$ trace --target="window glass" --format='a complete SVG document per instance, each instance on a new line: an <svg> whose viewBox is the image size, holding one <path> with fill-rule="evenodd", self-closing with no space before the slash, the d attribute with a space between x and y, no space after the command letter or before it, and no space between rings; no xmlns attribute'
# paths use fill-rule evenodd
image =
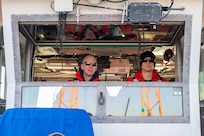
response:
<svg viewBox="0 0 204 136"><path fill-rule="evenodd" d="M22 94L22 107L31 107L50 108L56 107L59 108L74 108L85 109L90 115L95 116L97 112L97 102L98 104L97 97L97 89L94 87L64 87L60 86L52 87L45 86L47 87L23 87Z"/></svg>
<svg viewBox="0 0 204 136"><path fill-rule="evenodd" d="M102 105L106 107L105 112L106 110L106 116L120 116L124 117L129 116L183 116L182 97L182 88L176 87L132 87L110 86L106 86L106 93L104 96L103 92L99 92L96 87L63 87L61 86L51 87L45 86L47 87L23 87L22 98L22 107L47 107L51 108L55 107L62 108L75 108L84 109L92 116L97 116L97 106Z"/></svg>
<svg viewBox="0 0 204 136"><path fill-rule="evenodd" d="M21 37L21 50L22 76L24 80L41 81L69 81L76 78L76 70L78 70L83 57L88 54L91 54L97 57L98 65L98 69L101 81L126 81L129 76L134 77L134 72L140 68L140 55L144 50L152 51L156 57L156 63L155 68L161 76L167 78L168 81L181 81L181 75L178 75L182 69L177 67L176 62L182 65L182 61L176 57L177 51L179 45L173 44L175 37L180 37L183 33L183 22L171 23L166 22L155 25L153 24L118 24L113 22L113 24L109 24L105 23L101 25L97 24L85 24L81 25L73 24L65 24L64 29L60 29L57 24L44 25L40 24L27 25L29 24L20 25L21 29L20 30L25 37ZM31 45L26 42L25 38L28 33L24 32L29 32L30 36L36 45ZM27 61L29 57L32 62ZM32 77L31 80L27 77ZM165 52L169 50L172 52ZM24 65L28 63L31 65ZM24 75L26 71L26 75ZM27 75L31 74L31 76Z"/></svg>
<svg viewBox="0 0 204 136"><path fill-rule="evenodd" d="M116 87L107 87L106 100L106 115L109 116L181 116L183 115L182 98L182 89L177 87L173 88L169 87L123 87L120 88Z"/></svg>

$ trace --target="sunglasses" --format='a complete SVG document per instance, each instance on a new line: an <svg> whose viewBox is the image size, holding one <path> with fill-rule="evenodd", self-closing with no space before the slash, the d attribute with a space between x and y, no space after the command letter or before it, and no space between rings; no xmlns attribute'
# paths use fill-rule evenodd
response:
<svg viewBox="0 0 204 136"><path fill-rule="evenodd" d="M144 60L141 62L154 62L154 60L148 59Z"/></svg>
<svg viewBox="0 0 204 136"><path fill-rule="evenodd" d="M87 66L91 66L89 65L96 66L97 66L97 63L95 62L84 62L81 64L85 64Z"/></svg>

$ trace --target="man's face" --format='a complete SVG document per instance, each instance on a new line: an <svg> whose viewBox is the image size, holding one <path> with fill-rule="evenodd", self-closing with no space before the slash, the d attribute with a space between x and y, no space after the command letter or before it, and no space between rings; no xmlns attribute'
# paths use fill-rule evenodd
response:
<svg viewBox="0 0 204 136"><path fill-rule="evenodd" d="M88 56L86 57L85 57L81 65L81 69L83 70L84 76L88 76L91 77L93 76L97 69L97 63L96 59L92 56Z"/></svg>
<svg viewBox="0 0 204 136"><path fill-rule="evenodd" d="M144 71L149 72L153 71L154 67L154 63L153 59L152 61L150 57L146 57L142 62L141 69Z"/></svg>

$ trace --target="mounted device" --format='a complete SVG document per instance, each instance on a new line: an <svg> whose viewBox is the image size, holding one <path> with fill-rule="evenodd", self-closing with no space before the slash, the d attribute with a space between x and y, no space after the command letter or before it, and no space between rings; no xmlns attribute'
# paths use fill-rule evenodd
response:
<svg viewBox="0 0 204 136"><path fill-rule="evenodd" d="M132 23L156 23L160 22L160 21L162 17L162 6L158 3L149 3L141 2L143 3L138 2L136 3L130 3L128 7L128 20Z"/></svg>
<svg viewBox="0 0 204 136"><path fill-rule="evenodd" d="M54 10L57 12L68 12L73 11L73 0L54 0Z"/></svg>

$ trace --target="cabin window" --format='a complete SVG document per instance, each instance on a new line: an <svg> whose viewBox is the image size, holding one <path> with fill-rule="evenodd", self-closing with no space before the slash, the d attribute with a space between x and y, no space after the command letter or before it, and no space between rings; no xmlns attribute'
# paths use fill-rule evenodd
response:
<svg viewBox="0 0 204 136"><path fill-rule="evenodd" d="M48 25L38 24L30 25L26 24L20 25L20 32L25 35L29 34L30 37L35 45L29 44L29 48L22 43L21 54L21 64L30 63L28 66L22 65L22 74L26 72L32 73L31 81L70 81L76 78L76 72L79 68L80 63L83 57L88 54L91 54L97 57L98 63L98 69L101 81L126 81L128 77L133 77L136 70L140 69L140 54L145 51L152 51L156 57L156 64L155 68L159 73L163 77L170 81L182 81L182 76L177 73L183 69L176 64L182 65L182 58L177 58L177 52L181 50L183 45L176 45L176 40L181 38L181 37L184 32L183 28L184 26L183 22L180 22L172 24L169 21L164 23L156 24L113 24L104 24L100 25L90 24L81 25L73 24L67 24L62 28L56 24ZM29 79L24 77L27 75L22 75L22 80L25 81Z"/></svg>
<svg viewBox="0 0 204 136"><path fill-rule="evenodd" d="M191 18L188 16L171 16L167 19L155 24L132 24L128 22L121 23L119 16L110 16L115 21L110 21L110 17L103 16L103 20L90 21L96 19L95 15L86 16L83 22L77 23L71 18L63 24L59 23L54 16L38 16L16 15L11 17L13 18L14 39L14 56L16 85L15 103L16 107L35 107L42 108L46 107L53 108L74 108L85 109L90 115L94 123L112 123L116 122L125 123L143 123L168 122L175 123L182 122L190 123L189 100L189 71L190 61L189 59L191 31ZM161 77L167 79L168 82L127 82L128 77L134 77L134 73L140 69L140 54L145 51L152 51L156 57L155 69ZM76 70L78 70L83 57L88 54L91 54L97 57L100 82L83 82L73 81L76 77Z"/></svg>

